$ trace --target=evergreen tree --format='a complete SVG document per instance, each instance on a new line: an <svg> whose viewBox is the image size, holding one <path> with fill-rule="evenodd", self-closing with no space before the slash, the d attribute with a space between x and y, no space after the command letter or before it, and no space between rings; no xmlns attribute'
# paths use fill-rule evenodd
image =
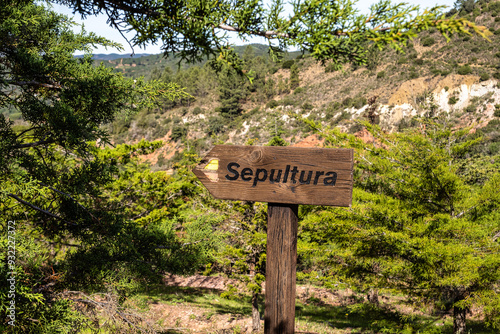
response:
<svg viewBox="0 0 500 334"><path fill-rule="evenodd" d="M453 310L455 334L466 334L466 315L471 306L483 306L491 325L499 329L498 308L498 282L500 278L500 245L497 238L500 227L500 197L497 190L500 186L500 174L495 173L483 184L470 185L465 183L459 173L460 161L481 138L467 140L468 128L458 130L428 122L420 128L403 133L384 134L379 127L363 123L375 138L374 143L365 143L351 135L342 134L336 130L322 132L326 140L335 147L354 147L356 155L355 185L352 210L337 209L316 211L308 215L303 226L309 239L326 241L335 240L332 246L336 251L330 254L330 264L343 273L346 280L366 288L385 288L396 289L441 308ZM311 222L323 221L320 226Z"/></svg>
<svg viewBox="0 0 500 334"><path fill-rule="evenodd" d="M224 117L232 119L237 116L243 111L241 103L246 97L247 93L244 79L236 73L234 69L228 66L224 66L222 70L218 75L219 87L219 94L220 106L215 110L218 112Z"/></svg>
<svg viewBox="0 0 500 334"><path fill-rule="evenodd" d="M265 83L265 95L268 100L276 95L276 84L273 78L271 76Z"/></svg>
<svg viewBox="0 0 500 334"><path fill-rule="evenodd" d="M0 119L0 213L2 230L0 243L6 251L8 246L7 222L14 222L17 246L16 261L9 264L6 252L0 253L0 291L2 319L7 319L8 293L7 279L16 272L16 308L18 312L16 327L0 323L0 332L8 330L19 333L71 331L91 323L72 311L69 299L55 297L59 289L76 288L103 289L106 280L110 289L129 287L139 280L156 280L161 271L183 272L201 267L209 260L213 236L210 217L208 224L189 216L193 206L186 207L185 197L193 197L197 190L185 172L179 171L180 178L170 177L161 172L152 173L138 161L138 155L151 153L162 144L143 141L132 145L122 145L113 149L107 147L108 137L102 126L114 120L118 114L135 112L140 108L152 106L155 99L188 96L176 85L156 81L130 80L101 65L94 68L90 53L80 60L72 55L77 50L89 51L90 44L115 45L105 39L86 33L74 34L67 18L28 1L12 1L0 8L0 109L7 108L21 113L22 121L15 123L2 113ZM187 232L182 238L173 233L180 226ZM186 213L184 222L181 212ZM51 254L51 249L59 255Z"/></svg>
<svg viewBox="0 0 500 334"><path fill-rule="evenodd" d="M295 63L291 66L290 71L290 89L293 90L300 86L299 69L297 63Z"/></svg>
<svg viewBox="0 0 500 334"><path fill-rule="evenodd" d="M245 283L252 296L251 300L252 308L252 330L257 332L260 328L259 296L262 294L262 284L265 280L266 238L267 205L264 203L242 202L234 202L229 205L226 203L220 203L220 209L225 213L226 223L222 225L223 235L226 241L226 245L219 254L214 270L221 271L230 277L237 279ZM222 294L223 297L234 298L238 296L238 291L233 287L229 287L228 291Z"/></svg>

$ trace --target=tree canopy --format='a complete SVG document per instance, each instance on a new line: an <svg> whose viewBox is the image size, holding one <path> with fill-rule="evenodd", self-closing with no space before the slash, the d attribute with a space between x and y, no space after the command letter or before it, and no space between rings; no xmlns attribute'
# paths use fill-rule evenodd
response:
<svg viewBox="0 0 500 334"><path fill-rule="evenodd" d="M421 11L419 7L402 3L394 4L387 0L383 0L371 6L369 14L362 14L355 6L356 1L350 0L329 1L325 0L304 0L293 2L291 13L287 14L286 6L291 6L280 0L273 0L268 7L260 0L231 1L227 0L199 1L195 0L173 1L61 0L53 1L68 6L83 17L103 13L107 15L109 24L121 31L132 31L136 33L130 43L140 46L146 43L161 43L163 51L167 54L177 54L189 60L198 60L218 52L220 58L241 69L238 58L228 46L228 35L234 33L244 40L252 36L261 36L268 39L271 46L283 50L290 46L309 52L315 58L322 61L332 60L337 67L345 63L365 63L368 49L372 47L382 47L388 45L399 50L409 38L416 37L418 32L432 28L438 29L446 38L453 33L476 33L485 37L491 33L484 27L478 26L464 18L448 17L443 13L443 5Z"/></svg>
<svg viewBox="0 0 500 334"><path fill-rule="evenodd" d="M52 331L55 327L66 328L81 320L71 312L67 301L55 300L50 286L64 280L66 286L90 286L98 290L105 279L113 278L115 284L126 271L127 281L133 277L144 279L168 267L174 272L200 268L211 256L203 245L215 239L206 235L211 226L196 219L190 221L182 238L173 233L186 203L182 197L196 192L191 181L167 176L162 172L152 173L137 160L139 155L154 152L162 143L141 141L134 144L111 147L107 133L102 127L116 118L152 105L159 98L172 99L189 95L173 83L129 79L103 66L94 66L89 53L80 59L73 56L75 50L89 51L92 44L113 45L110 41L84 32L73 34L70 19L39 5L14 1L0 8L0 138L0 216L4 227L9 220L15 224L16 245L18 250L16 260L7 267L6 252L2 252L0 275L5 283L15 272L18 311L25 315L18 318L17 327L7 327L18 332ZM3 250L11 241L4 232L0 238ZM19 113L21 121L15 124L6 114ZM3 300L7 299L7 286L2 282L0 294ZM8 304L2 301L1 313L5 316ZM65 274L50 275L49 267ZM57 258L50 252L61 253Z"/></svg>

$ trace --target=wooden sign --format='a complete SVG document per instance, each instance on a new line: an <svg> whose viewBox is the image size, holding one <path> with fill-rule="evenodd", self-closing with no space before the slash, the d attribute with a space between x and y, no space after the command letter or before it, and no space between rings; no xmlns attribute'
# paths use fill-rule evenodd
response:
<svg viewBox="0 0 500 334"><path fill-rule="evenodd" d="M264 334L294 334L297 247L298 215L298 204L350 206L352 201L353 173L353 150L349 149L300 148L294 147L267 147L218 145L212 149L194 170L195 174L215 198L223 199L268 202L265 314Z"/></svg>
<svg viewBox="0 0 500 334"><path fill-rule="evenodd" d="M305 148L291 147L270 147L218 145L211 150L194 170L195 174L214 197L221 199L240 200L281 203L341 206L350 206L352 201L353 173L353 151L348 149Z"/></svg>

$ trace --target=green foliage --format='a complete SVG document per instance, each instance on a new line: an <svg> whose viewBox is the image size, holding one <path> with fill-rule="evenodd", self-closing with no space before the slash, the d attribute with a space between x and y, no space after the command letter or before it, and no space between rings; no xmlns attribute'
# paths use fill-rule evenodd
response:
<svg viewBox="0 0 500 334"><path fill-rule="evenodd" d="M238 76L234 69L228 66L224 66L218 76L219 86L219 91L220 107L216 108L216 112L220 113L223 117L232 118L239 115L243 111L241 105L241 101L244 100L247 94L243 84L244 82L242 77Z"/></svg>
<svg viewBox="0 0 500 334"><path fill-rule="evenodd" d="M469 151L480 142L481 138L467 139L468 129L453 129L434 123L427 122L426 127L399 133L385 134L378 127L363 123L375 140L367 144L353 136L341 133L336 129L320 132L333 147L349 147L355 150L356 165L354 183L353 205L351 210L335 209L314 210L305 217L302 228L310 242L314 241L325 249L335 249L334 253L323 258L331 267L330 271L341 271L345 280L360 287L375 286L383 288L394 288L432 303L439 308L465 310L471 307L485 304L482 298L486 295L495 296L500 272L499 246L495 236L498 232L500 201L498 193L500 174L495 170L483 184L465 184L458 168ZM487 313L494 317L499 308L492 308ZM322 221L321 225L313 224L313 221ZM310 125L318 128L316 124L309 121Z"/></svg>
<svg viewBox="0 0 500 334"><path fill-rule="evenodd" d="M221 271L245 283L254 297L262 291L262 284L265 280L265 276L266 245L267 237L265 229L267 218L267 205L263 203L241 202L233 202L230 208L221 203L221 209L226 212L227 219L232 222L225 234L226 244L217 257L217 265ZM226 297L234 296L237 292L237 290L227 292Z"/></svg>
<svg viewBox="0 0 500 334"><path fill-rule="evenodd" d="M365 97L358 95L353 98L349 97L348 97L342 101L342 105L346 107L353 107L357 109L359 109L363 107L363 106L367 104L367 100Z"/></svg>
<svg viewBox="0 0 500 334"><path fill-rule="evenodd" d="M453 105L457 103L458 102L458 98L457 97L453 95L453 96L450 97L448 101L448 104Z"/></svg>
<svg viewBox="0 0 500 334"><path fill-rule="evenodd" d="M417 73L415 70L411 70L408 77L410 78L408 79L415 79L419 77L418 71Z"/></svg>
<svg viewBox="0 0 500 334"><path fill-rule="evenodd" d="M424 60L422 58L418 58L414 60L414 64L416 65L420 65L419 66L424 64Z"/></svg>
<svg viewBox="0 0 500 334"><path fill-rule="evenodd" d="M430 36L426 36L428 37L423 38L421 42L422 44L422 46L427 47L434 45L436 42L434 38Z"/></svg>
<svg viewBox="0 0 500 334"><path fill-rule="evenodd" d="M461 75L467 75L472 73L472 69L469 64L465 64L467 65L460 66L457 70L457 73Z"/></svg>
<svg viewBox="0 0 500 334"><path fill-rule="evenodd" d="M473 104L471 104L467 106L465 110L466 112L470 113L474 113L476 111L477 107L477 105Z"/></svg>
<svg viewBox="0 0 500 334"><path fill-rule="evenodd" d="M295 63L295 61L293 60L287 60L283 62L281 66L284 69L291 69L291 68Z"/></svg>
<svg viewBox="0 0 500 334"><path fill-rule="evenodd" d="M304 102L304 103L301 107L303 111L309 111L313 109L314 109L314 105L312 105L312 104L308 102Z"/></svg>
<svg viewBox="0 0 500 334"><path fill-rule="evenodd" d="M288 142L279 136L275 136L268 142L267 146L288 146L289 144Z"/></svg>
<svg viewBox="0 0 500 334"><path fill-rule="evenodd" d="M207 133L210 135L216 135L220 133L221 133L224 128L224 119L221 117L209 117L208 122L208 128Z"/></svg>
<svg viewBox="0 0 500 334"><path fill-rule="evenodd" d="M90 13L107 12L112 24L124 30L133 30L137 33L132 40L132 44L141 45L159 40L163 43L162 48L168 54L178 54L180 58L193 61L202 60L204 56L219 53L218 63L232 66L238 73L242 73L243 64L227 46L229 36L220 32L236 31L241 38L246 38L256 35L278 40L279 49L273 48L271 54L279 59L280 51L292 45L310 53L312 57L321 61L332 60L338 70L343 63L367 64L367 49L375 47L379 48L388 45L400 51L410 38L416 37L418 32L425 29L434 28L448 38L449 34L473 31L485 37L487 33L486 29L464 19L452 17L448 18L441 12L442 7L436 7L428 11L418 11L418 6L385 2L377 3L370 8L370 13L360 15L355 6L355 1L344 0L334 3L327 1L305 1L294 4L292 14L285 14L281 1L272 1L266 9L260 2L251 0L237 3L227 1L202 5L196 2L175 3L163 1L154 4L148 3L138 3L124 8L119 3L90 0L71 0L63 2L85 16ZM348 34L349 38L337 38ZM329 27L343 27L335 30Z"/></svg>
<svg viewBox="0 0 500 334"><path fill-rule="evenodd" d="M171 134L170 137L172 141L177 141L185 139L187 135L188 131L187 127L183 124L175 124L172 128Z"/></svg>
<svg viewBox="0 0 500 334"><path fill-rule="evenodd" d="M486 81L490 79L490 77L489 73L485 72L482 72L480 76L480 81Z"/></svg>
<svg viewBox="0 0 500 334"><path fill-rule="evenodd" d="M397 62L397 64L404 64L408 62L406 61L408 61L406 57L400 57Z"/></svg>
<svg viewBox="0 0 500 334"><path fill-rule="evenodd" d="M454 4L454 7L460 12L469 13L473 11L475 7L476 0L456 0Z"/></svg>
<svg viewBox="0 0 500 334"><path fill-rule="evenodd" d="M340 68L338 64L334 63L330 63L326 66L325 67L325 73L332 73L337 71L341 69Z"/></svg>
<svg viewBox="0 0 500 334"><path fill-rule="evenodd" d="M278 101L274 100L270 100L266 105L267 108L273 109L280 105Z"/></svg>
<svg viewBox="0 0 500 334"><path fill-rule="evenodd" d="M73 311L73 304L57 294L59 289L101 289L112 286L123 293L134 286L133 282L157 280L162 271L186 273L196 271L212 260L217 241L211 225L218 223L214 216L200 216L186 200L199 193L186 169L177 169L175 176L168 176L163 172L152 172L137 159L139 155L152 153L161 146L160 142L141 141L133 145L118 145L114 148L107 146L108 136L103 127L121 113L129 113L143 109L149 123L156 125L156 118L147 110L163 100L189 96L174 83L125 79L122 75L102 66L93 67L90 54L79 60L72 55L77 50L88 51L89 45L113 44L92 34L73 34L68 19L40 6L15 2L0 8L0 50L3 58L0 79L0 107L20 111L24 124L22 130L0 114L0 213L3 228L8 221L17 221L16 240L18 247L16 299L19 332L42 333L70 332L83 326L92 327L87 320ZM1 263L0 274L4 283L8 274L5 260ZM5 284L1 284L2 305L6 305ZM0 239L5 244L7 234L2 232ZM181 229L184 233L178 235L174 232Z"/></svg>
<svg viewBox="0 0 500 334"><path fill-rule="evenodd" d="M291 67L290 70L290 89L295 90L299 87L300 82L299 75L299 68L295 62Z"/></svg>
<svg viewBox="0 0 500 334"><path fill-rule="evenodd" d="M367 61L366 65L367 69L371 71L375 71L377 67L380 63L380 57L381 53L379 49L374 47L369 49L367 55Z"/></svg>
<svg viewBox="0 0 500 334"><path fill-rule="evenodd" d="M116 22L121 21L138 32L133 41L139 44L161 37L167 52L195 60L218 51L220 57L206 65L183 67L175 73L169 65L150 74L151 82L128 80L103 65L93 67L89 55L80 60L73 58L73 50L93 44L112 44L98 37L71 33L66 20L37 6L24 7L13 1L0 9L0 50L5 68L12 73L0 76L0 108L12 108L9 118L22 120L23 126L15 125L0 115L0 206L3 220L14 218L28 227L21 235L35 237L34 246L26 247L34 263L22 263L19 274L24 280L20 287L30 318L42 322L46 332L58 332L84 324L85 320L75 315L68 300L54 300L54 291L48 288L40 293L51 275L50 266L64 275L56 282L56 289L87 289L97 291L110 287L123 297L140 284L156 283L163 272L188 274L210 267L210 272L221 272L240 279L254 295L259 294L264 280L266 207L262 204L214 201L205 193L188 170L197 162L192 150L202 144L187 138L187 128L179 119L161 118L171 107L185 106L178 111L184 116L193 102L202 105L205 98L215 94L219 96L219 116L208 118L207 133L215 139L231 118L236 123L252 112L242 115L242 104L252 91L255 103L293 89L300 95L299 62L290 61L290 80L268 77L279 68L251 46L242 55L226 45L220 30L230 24L242 37L267 33L283 47L296 45L309 51L314 59L331 62L330 69L339 70L344 63L364 64L375 72L380 48L387 45L399 49L420 30L435 27L443 33L469 29L484 35L484 30L465 20L441 18L439 9L409 18L417 8L387 3L375 4L370 16L357 14L351 1L303 1L293 5L297 15L283 18L279 3L272 4L268 12L256 1L206 3L194 2L137 2L125 8L120 2L69 0L75 10L90 14L102 9ZM324 283L334 288L333 280L341 277L345 282L362 285L381 281L370 276L377 233L393 222L381 218L384 213L395 219L404 216L406 226L417 226L415 235L423 241L420 218L435 226L443 222L443 234L447 237L454 234L447 217L427 215L427 208L415 198L419 191L435 192L437 187L425 188L415 179L406 193L393 184L385 169L371 171L364 165L365 170L357 171L356 210L369 211L367 203L373 204L369 224L358 216L339 214L340 225L334 225L327 214L319 225L312 215L324 209L304 208L304 236L299 245L299 266L313 268ZM108 146L107 129L117 134L124 134L134 123L152 130L156 136L172 127L171 139L187 143L186 154L177 153L173 159L174 175L151 171L140 159L140 155L153 153L163 145L158 142L143 141L130 145ZM396 248L395 262L419 266L403 258L407 238L390 229L389 237L382 236L381 250ZM344 228L346 224L356 224L352 232L373 249L342 248L342 241L328 232ZM462 176L471 184L489 184L491 168L478 167L474 170L465 165ZM283 127L276 116L269 126L270 145L285 145ZM368 283L339 269L338 259L365 271ZM301 105L305 111L314 106L294 95L268 105ZM366 99L359 94L344 101L343 106L359 108L366 104ZM128 115L109 128L103 127L123 111ZM45 252L40 240L49 241L57 256ZM392 280L389 266L382 265L383 279ZM370 154L378 166L389 166L392 156L382 162ZM494 324L496 307L489 305L488 317ZM407 215L409 198L419 205ZM125 59L139 68L145 60ZM404 196L395 200L389 192L391 188ZM453 255L443 245L445 261ZM489 147L491 155L498 151L493 141ZM363 264L350 252L359 250ZM32 327L19 327L25 332L36 332ZM406 152L407 141L401 140L401 149ZM383 330L385 324L379 323L373 330ZM350 116L343 112L334 122ZM416 53L410 50L409 59L416 58ZM12 43L10 36L23 36ZM399 166L397 176L406 175ZM157 163L166 164L162 154ZM401 249L396 247L396 241L402 241ZM352 313L370 313L359 309ZM422 284L419 276L413 281Z"/></svg>
<svg viewBox="0 0 500 334"><path fill-rule="evenodd" d="M0 255L0 298L2 302L0 309L3 321L0 328L3 332L16 333L69 333L72 329L87 325L84 317L76 312L68 300L56 298L52 298L48 290L58 279L46 264L49 253L46 248L29 237L25 227L19 222L9 223L5 220L1 227L0 245L4 251ZM8 258L12 260L13 264L7 261ZM8 307L16 311L12 313ZM12 324L6 324L9 320ZM11 304L12 300L16 304Z"/></svg>
<svg viewBox="0 0 500 334"><path fill-rule="evenodd" d="M302 93L306 90L302 87L297 87L294 91L294 95L297 95Z"/></svg>

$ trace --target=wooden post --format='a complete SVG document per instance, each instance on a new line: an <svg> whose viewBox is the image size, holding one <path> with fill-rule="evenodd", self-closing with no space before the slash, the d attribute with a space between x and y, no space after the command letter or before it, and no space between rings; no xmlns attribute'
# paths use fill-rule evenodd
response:
<svg viewBox="0 0 500 334"><path fill-rule="evenodd" d="M266 266L265 311L265 315L264 334L293 334L295 327L295 311L296 277L297 241L298 219L298 204L293 204L268 203L267 249Z"/></svg>

